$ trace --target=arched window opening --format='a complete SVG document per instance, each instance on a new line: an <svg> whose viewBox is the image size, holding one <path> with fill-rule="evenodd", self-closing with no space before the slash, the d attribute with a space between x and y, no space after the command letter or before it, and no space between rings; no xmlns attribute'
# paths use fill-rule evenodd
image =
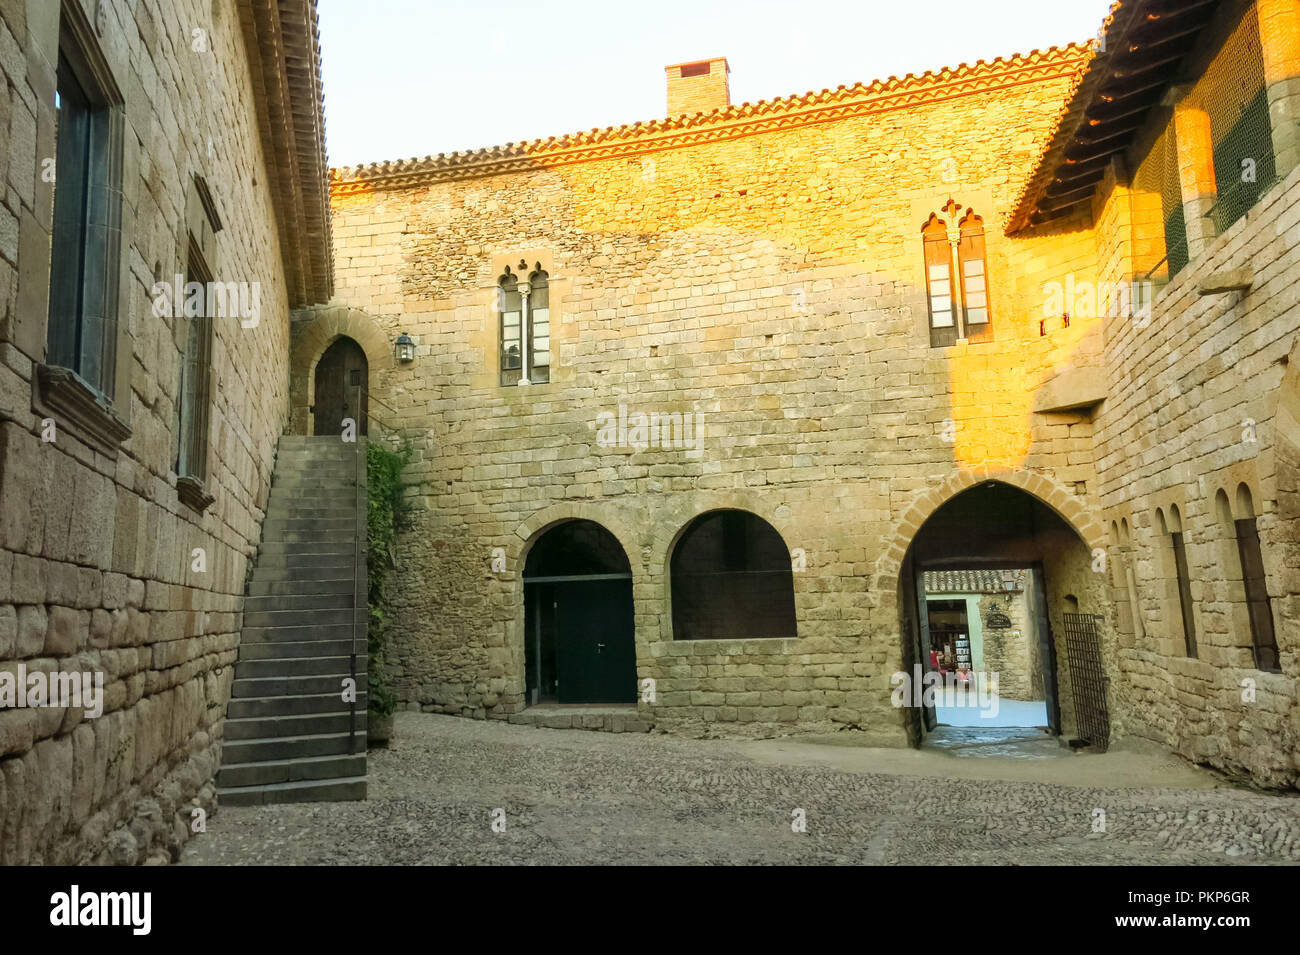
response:
<svg viewBox="0 0 1300 955"><path fill-rule="evenodd" d="M779 534L770 524L753 514L737 510L719 510L699 516L685 529L672 554L670 571L674 638L679 640L704 639L787 638L797 637L791 556Z"/></svg>
<svg viewBox="0 0 1300 955"><path fill-rule="evenodd" d="M992 328L988 298L985 235L982 218L970 209L961 222L958 255L961 271L963 313L966 338L973 343L992 340Z"/></svg>
<svg viewBox="0 0 1300 955"><path fill-rule="evenodd" d="M1190 588L1190 577L1181 517L1177 505L1170 505L1169 544L1172 554L1179 601L1179 612L1187 657L1197 657L1197 650L1193 600Z"/></svg>
<svg viewBox="0 0 1300 955"><path fill-rule="evenodd" d="M526 261L520 260L518 273L507 267L498 280L498 307L500 327L500 385L505 386L548 383L551 359L549 317L549 276L538 263L530 273Z"/></svg>
<svg viewBox="0 0 1300 955"><path fill-rule="evenodd" d="M946 222L933 213L922 230L924 241L931 347L944 347L954 344L958 336L956 327L954 293L952 278L952 261Z"/></svg>
<svg viewBox="0 0 1300 955"><path fill-rule="evenodd" d="M1275 671L1279 670L1279 655L1273 621L1253 501L1249 488L1243 483L1237 488L1238 516L1234 523L1235 533L1247 606L1255 664L1258 669Z"/></svg>

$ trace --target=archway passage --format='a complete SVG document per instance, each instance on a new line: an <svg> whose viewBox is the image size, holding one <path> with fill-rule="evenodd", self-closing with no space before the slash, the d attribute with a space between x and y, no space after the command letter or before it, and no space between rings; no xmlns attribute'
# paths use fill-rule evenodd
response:
<svg viewBox="0 0 1300 955"><path fill-rule="evenodd" d="M368 435L367 409L368 389L368 362L364 351L356 341L342 335L327 348L317 365L315 373L313 413L314 417L314 435L342 434L344 419L351 418L356 422L358 434Z"/></svg>
<svg viewBox="0 0 1300 955"><path fill-rule="evenodd" d="M524 567L526 684L530 703L630 703L636 700L636 669L631 565L624 551L612 534L591 520L570 520L547 529L530 549Z"/></svg>
<svg viewBox="0 0 1300 955"><path fill-rule="evenodd" d="M933 512L914 536L902 566L899 593L906 669L913 682L918 674L932 686L957 684L956 706L971 709L959 719L941 719L944 704L953 705L953 695L915 693L907 700L911 735L916 744L942 724L967 728L948 737L998 736L992 729L1022 722L997 718L1005 700L1008 711L1034 712L1015 705L1032 702L1015 696L1042 696L1043 724L1051 734L1074 734L1081 725L1105 725L1105 676L1091 663L1102 656L1095 616L1105 607L1105 574L1097 571L1088 546L1069 523L1037 497L1003 482L989 481L960 492ZM1086 658L1088 666L1075 673L1074 662ZM1087 742L1100 748L1108 741L1098 737ZM1083 681L1100 680L1099 688Z"/></svg>

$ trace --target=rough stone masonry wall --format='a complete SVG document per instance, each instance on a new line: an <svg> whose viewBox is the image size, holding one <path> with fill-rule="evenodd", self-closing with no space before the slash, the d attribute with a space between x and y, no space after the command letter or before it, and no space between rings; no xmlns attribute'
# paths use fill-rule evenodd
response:
<svg viewBox="0 0 1300 955"><path fill-rule="evenodd" d="M660 725L754 733L855 725L897 745L905 741L901 715L889 705L890 676L903 662L896 591L901 554L917 525L903 519L915 503L989 476L1005 476L1041 495L1082 527L1096 506L1090 423L1083 415L1035 415L1033 392L1054 370L1099 347L1095 323L1039 336L1043 275L1093 268L1098 257L1090 232L1013 241L999 229L1060 109L1069 76L803 127L637 155L384 191L335 194L334 209L338 304L367 311L390 339L403 330L420 343L417 362L372 375L372 389L395 409L417 447L414 527L400 539L394 647L388 658L401 698L426 709L503 719L525 705L521 566L529 539L566 516L595 519L620 538L633 568L638 676L657 680L657 702L641 705ZM759 514L806 556L807 569L795 574L797 639L673 642L665 571L673 537L697 513L733 506ZM921 226L949 198L979 208L987 226L996 342L932 350L927 331ZM524 255L556 277L551 293L553 354L550 385L496 387L496 326L491 289L503 263ZM596 444L596 416L627 410L698 413L704 436L699 450L602 448ZM491 570L496 546L508 555L504 574Z"/></svg>
<svg viewBox="0 0 1300 955"><path fill-rule="evenodd" d="M33 366L43 359L52 191L39 175L42 158L54 156L53 95L60 6L52 0L0 0L0 124L7 147L0 156L0 406L7 412L0 426L0 666L104 672L105 713L92 721L79 709L0 710L0 864L165 861L189 835L193 806L211 809L225 707L233 674L246 565L256 545L277 437L287 417L288 312L272 206L266 185L249 69L234 3L202 0L102 4L107 17L101 43L126 102L123 259L125 376L118 379L119 404L128 408L132 432L115 459L90 449L71 426L59 428L55 442L43 444L32 406ZM176 390L180 357L178 322L152 316L149 291L154 281L184 271L186 192L196 171L206 177L225 227L217 237L217 280L261 282L261 315L258 327L244 329L235 317L216 319L208 488L217 499L202 516L178 502L174 475ZM207 573L191 572L191 552L206 549ZM192 50L194 29L207 31L207 53Z"/></svg>
<svg viewBox="0 0 1300 955"><path fill-rule="evenodd" d="M1300 172L1293 172L1159 293L1147 325L1117 317L1106 324L1106 361L1110 372L1109 397L1098 419L1098 454L1107 519L1126 519L1131 529L1137 608L1145 634L1140 640L1130 631L1118 652L1124 679L1112 687L1134 733L1160 741L1192 759L1272 785L1295 785L1300 778L1300 709L1296 697L1300 666L1300 587L1288 549L1296 538L1297 514L1279 511L1287 482L1279 478L1279 409L1297 390L1294 381L1282 384L1300 327L1300 294L1295 281L1300 265ZM1231 501L1242 482L1251 488L1281 657L1280 674L1255 669L1248 622L1244 616L1235 542L1215 511L1215 496L1223 488ZM1174 505L1181 511L1189 565L1198 647L1198 657L1189 659L1183 646L1171 563L1154 509ZM1197 284L1215 272L1247 266L1255 279L1249 292L1199 296ZM1242 680L1254 681L1255 700L1246 700ZM1122 189L1110 194L1107 205L1125 205Z"/></svg>
<svg viewBox="0 0 1300 955"><path fill-rule="evenodd" d="M985 594L980 597L979 610L983 622L983 635L985 670L999 673L999 692L1001 697L1012 700L1042 700L1041 678L1035 681L1035 673L1039 665L1037 652L1033 645L1034 636L1026 602L1024 590L1011 594ZM987 621L994 605L1011 620L1011 628L990 628ZM1033 695L1036 681L1038 685L1038 695Z"/></svg>

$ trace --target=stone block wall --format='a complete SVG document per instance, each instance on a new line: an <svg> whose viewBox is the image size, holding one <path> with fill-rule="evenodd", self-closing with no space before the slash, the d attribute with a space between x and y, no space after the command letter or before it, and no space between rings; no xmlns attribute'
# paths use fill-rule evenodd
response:
<svg viewBox="0 0 1300 955"><path fill-rule="evenodd" d="M0 122L6 144L0 159L0 478L0 670L74 670L104 674L104 714L92 720L81 709L0 709L0 860L2 864L166 861L190 833L193 807L211 809L222 724L236 657L243 587L268 492L276 441L288 418L288 308L274 207L267 185L249 64L235 0L83 4L88 21L99 24L99 42L125 101L121 327L116 402L132 431L115 455L94 448L73 424L56 420L56 440L42 441L42 421L33 411L33 376L44 356L52 189L39 173L54 150L54 97L60 4L51 0L0 0ZM178 500L174 465L182 322L152 314L151 287L185 271L187 198L196 172L206 179L224 227L216 238L216 280L260 283L260 321L246 329L235 316L215 319L207 488L216 500L202 514ZM196 548L204 550L205 569L197 569Z"/></svg>
<svg viewBox="0 0 1300 955"><path fill-rule="evenodd" d="M1088 415L1035 413L1034 391L1078 356L1099 350L1099 323L1082 319L1066 329L1040 330L1045 275L1096 268L1095 238L1089 231L1015 240L999 231L1083 62L1081 49L877 85L878 105L809 125L807 117L736 132L740 115L722 114L708 129L613 132L607 154L548 159L542 143L509 152L509 172L438 160L438 174L382 183L365 170L338 170L333 201L339 306L366 314L390 341L404 330L419 343L416 363L372 371L371 384L415 444L412 529L400 538L396 643L388 658L403 700L426 709L502 719L524 707L522 561L536 533L571 516L593 519L618 536L633 566L638 678L656 680L657 702L641 706L662 728L759 733L854 726L901 746L904 718L889 705L890 677L903 663L897 582L907 545L928 513L943 500L987 477L1001 478L1048 501L1093 541L1096 480ZM793 640L673 641L666 568L675 536L695 515L720 506L748 509L770 523L807 562L794 576L798 637ZM930 348L921 226L951 198L986 220L995 341ZM503 266L522 259L549 272L553 356L549 385L499 388L493 287ZM703 438L698 449L606 448L596 442L596 419L621 405L634 411L696 413ZM491 569L495 547L507 556L505 572ZM638 135L679 136L640 147Z"/></svg>

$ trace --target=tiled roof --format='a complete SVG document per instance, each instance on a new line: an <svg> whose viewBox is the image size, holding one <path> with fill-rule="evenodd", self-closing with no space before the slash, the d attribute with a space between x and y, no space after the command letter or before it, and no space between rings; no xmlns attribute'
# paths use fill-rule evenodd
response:
<svg viewBox="0 0 1300 955"><path fill-rule="evenodd" d="M333 248L331 236L320 51L316 0L239 0L238 7L248 55L269 186L273 195L290 306L295 308L329 301L333 290Z"/></svg>
<svg viewBox="0 0 1300 955"><path fill-rule="evenodd" d="M923 583L927 594L952 593L980 594L985 593L1007 593L1000 570L974 569L946 571L924 571ZM1019 571L1013 591L1023 590L1024 585L1025 571Z"/></svg>
<svg viewBox="0 0 1300 955"><path fill-rule="evenodd" d="M1115 0L1103 25L1092 58L1078 79L1008 223L1008 233L1062 217L1090 200L1112 157L1126 150L1176 75L1179 63L1196 43L1200 32L1226 0Z"/></svg>
<svg viewBox="0 0 1300 955"><path fill-rule="evenodd" d="M1088 44L1074 44L1008 57L899 77L720 108L715 110L475 150L331 169L331 187L336 194L383 189L399 189L441 180L476 177L525 170L541 164L552 166L655 151L915 106L1025 83L1079 74L1093 54Z"/></svg>

